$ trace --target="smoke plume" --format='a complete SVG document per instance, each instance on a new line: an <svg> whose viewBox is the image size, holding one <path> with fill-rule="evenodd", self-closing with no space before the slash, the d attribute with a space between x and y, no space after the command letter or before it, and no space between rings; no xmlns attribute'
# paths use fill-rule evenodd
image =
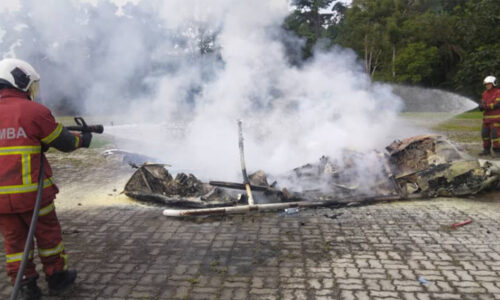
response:
<svg viewBox="0 0 500 300"><path fill-rule="evenodd" d="M390 86L371 82L351 50L336 47L327 51L318 49L313 58L299 66L291 65L284 44L300 46L304 42L283 31L281 24L290 11L286 0L263 0L247 1L225 0L165 0L111 1L21 0L9 5L0 3L0 50L4 57L14 56L31 62L42 75L40 101L61 113L78 113L102 118L103 122L114 123L105 130L114 137L117 146L149 155L205 178L237 181L240 174L237 127L237 119L243 119L248 170L263 169L272 173L280 173L307 162L318 160L321 154L339 158L344 148L364 151L382 147L399 134L393 128L402 105L399 97L393 94Z"/></svg>

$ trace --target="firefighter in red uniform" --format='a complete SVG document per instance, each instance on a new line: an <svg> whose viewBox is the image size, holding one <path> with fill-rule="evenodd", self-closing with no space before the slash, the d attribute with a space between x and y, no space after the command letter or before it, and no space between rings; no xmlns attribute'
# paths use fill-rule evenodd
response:
<svg viewBox="0 0 500 300"><path fill-rule="evenodd" d="M490 155L490 150L491 146L496 155L500 155L500 89L496 88L496 78L493 76L487 76L484 80L485 90L482 95L482 102L478 108L483 112L483 122L481 135L483 140L483 150L479 155Z"/></svg>
<svg viewBox="0 0 500 300"><path fill-rule="evenodd" d="M50 146L65 152L72 151L80 147L89 147L92 137L89 132L81 135L72 133L56 122L49 109L33 101L38 89L40 77L31 65L19 59L5 59L0 61L0 229L5 241L6 267L8 275L14 284L20 265L35 202L39 172L44 172L43 194L35 235L38 252L49 288L54 293L64 290L74 282L77 274L75 270L68 270L66 253L61 234L61 228L55 212L54 201L58 189L53 182L51 168L42 152ZM41 291L36 282L38 277L33 260L34 249L30 250L29 256L30 260L27 264L20 290L20 296L24 299L41 299ZM44 170L40 170L40 159L44 160Z"/></svg>

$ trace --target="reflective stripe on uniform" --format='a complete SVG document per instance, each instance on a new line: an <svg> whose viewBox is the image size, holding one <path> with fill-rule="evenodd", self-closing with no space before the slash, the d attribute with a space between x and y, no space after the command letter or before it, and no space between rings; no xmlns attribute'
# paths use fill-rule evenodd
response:
<svg viewBox="0 0 500 300"><path fill-rule="evenodd" d="M80 144L80 138L77 136L75 136L75 148L78 148Z"/></svg>
<svg viewBox="0 0 500 300"><path fill-rule="evenodd" d="M490 104L490 109L493 109L495 104L493 103Z"/></svg>
<svg viewBox="0 0 500 300"><path fill-rule="evenodd" d="M52 133L51 133L46 137L41 140L44 144L49 144L57 138L61 133L63 129L63 127L61 123L58 123L57 127L56 127Z"/></svg>
<svg viewBox="0 0 500 300"><path fill-rule="evenodd" d="M56 247L48 249L44 249L40 248L38 250L39 256L44 257L46 257L56 255L62 253L64 250L64 246L62 240Z"/></svg>
<svg viewBox="0 0 500 300"><path fill-rule="evenodd" d="M23 184L26 185L31 183L31 155L29 154L24 154L22 155L22 159L23 171L22 169Z"/></svg>
<svg viewBox="0 0 500 300"><path fill-rule="evenodd" d="M39 214L39 216L44 216L48 214L54 210L55 208L54 202L50 202L52 203L40 209Z"/></svg>
<svg viewBox="0 0 500 300"><path fill-rule="evenodd" d="M0 186L0 195L5 194L15 194L22 193L33 192L37 191L38 185L38 183L33 183L25 185L5 186ZM52 178L48 178L44 180L43 188L46 188L51 186L54 184Z"/></svg>
<svg viewBox="0 0 500 300"><path fill-rule="evenodd" d="M7 254L6 257L6 263L11 263L18 262L22 260L22 255L23 257L24 252L18 252L20 253ZM28 258L31 259L33 258L33 250L30 250Z"/></svg>
<svg viewBox="0 0 500 300"><path fill-rule="evenodd" d="M484 119L488 119L499 118L500 120L500 115L484 115Z"/></svg>
<svg viewBox="0 0 500 300"><path fill-rule="evenodd" d="M0 194L5 194L11 192L3 192L6 190L17 189L21 188L30 190L32 185L31 178L31 155L41 153L41 146L15 146L11 147L0 147L0 155L21 155L21 171L22 185L18 186L0 186Z"/></svg>
<svg viewBox="0 0 500 300"><path fill-rule="evenodd" d="M64 261L63 269L65 272L68 268L68 255L66 254L62 254L61 252L60 257L62 257Z"/></svg>
<svg viewBox="0 0 500 300"><path fill-rule="evenodd" d="M15 146L13 147L0 147L0 155L14 155L18 154L19 155L40 153L41 151L41 146Z"/></svg>
<svg viewBox="0 0 500 300"><path fill-rule="evenodd" d="M500 142L500 138L495 138L490 140L493 142Z"/></svg>

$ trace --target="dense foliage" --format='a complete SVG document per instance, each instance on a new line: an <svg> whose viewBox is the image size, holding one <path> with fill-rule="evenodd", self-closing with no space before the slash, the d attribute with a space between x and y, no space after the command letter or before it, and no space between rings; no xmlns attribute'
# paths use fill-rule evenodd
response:
<svg viewBox="0 0 500 300"><path fill-rule="evenodd" d="M450 89L476 98L482 90L482 79L487 75L495 75L500 77L500 0L354 0L348 5L332 0L293 0L295 9L285 21L284 27L306 40L301 52L304 60L313 56L314 46L329 47L336 44L353 49L362 61L366 71L375 80L413 84Z"/></svg>

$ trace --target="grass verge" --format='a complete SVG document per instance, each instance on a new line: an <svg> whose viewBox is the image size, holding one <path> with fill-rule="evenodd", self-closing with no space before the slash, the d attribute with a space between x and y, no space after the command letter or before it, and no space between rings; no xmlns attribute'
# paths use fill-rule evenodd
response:
<svg viewBox="0 0 500 300"><path fill-rule="evenodd" d="M438 124L432 127L433 130L444 133L452 140L459 143L474 143L481 144L481 137L480 135L482 123L482 118L483 114L479 111L470 111L458 115L444 122Z"/></svg>

